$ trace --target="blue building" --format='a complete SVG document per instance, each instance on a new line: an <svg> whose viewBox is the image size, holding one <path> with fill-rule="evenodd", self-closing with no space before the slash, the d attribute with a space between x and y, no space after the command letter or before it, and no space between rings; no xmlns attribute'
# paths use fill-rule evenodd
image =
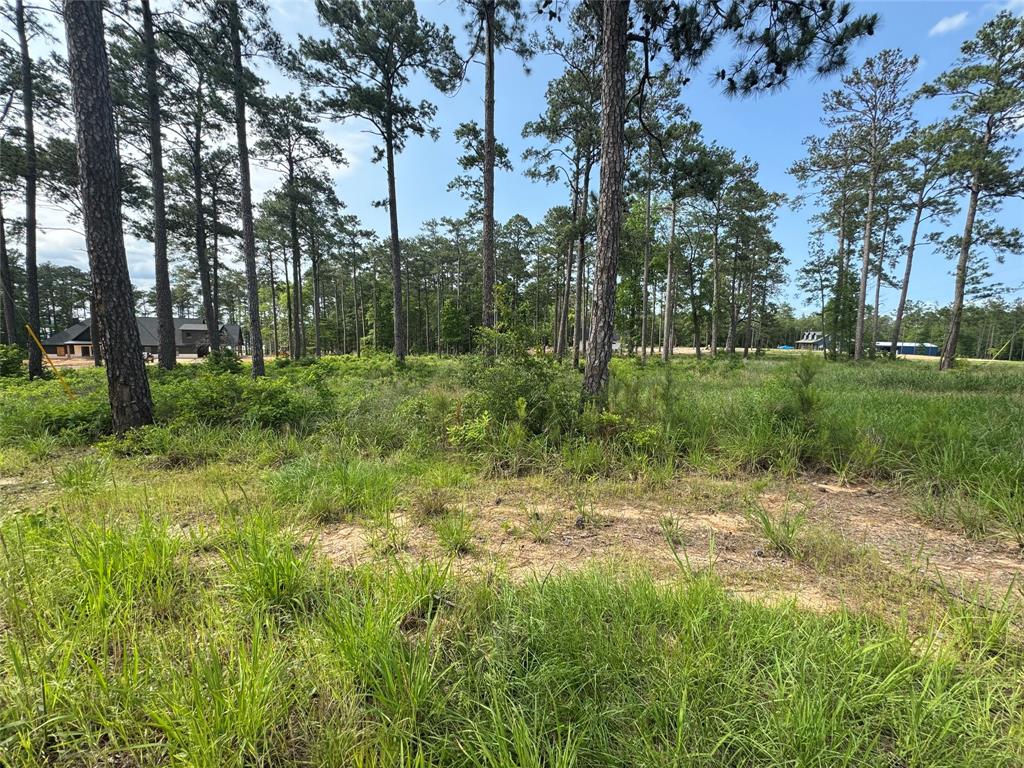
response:
<svg viewBox="0 0 1024 768"><path fill-rule="evenodd" d="M918 355L937 356L941 353L939 348L936 344L899 341L901 342L897 342L896 354L903 355ZM876 343L876 351L881 354L888 354L893 344L888 341L880 341Z"/></svg>

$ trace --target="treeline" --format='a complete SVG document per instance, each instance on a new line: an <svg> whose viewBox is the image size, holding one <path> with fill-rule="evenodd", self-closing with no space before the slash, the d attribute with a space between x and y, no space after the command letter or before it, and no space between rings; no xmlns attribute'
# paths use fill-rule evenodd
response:
<svg viewBox="0 0 1024 768"><path fill-rule="evenodd" d="M264 0L186 0L153 10L147 0L120 0L105 6L67 0L57 15L13 0L3 6L11 31L0 44L4 101L1 197L24 205L24 217L5 217L2 241L5 333L13 340L23 320L38 332L43 329L36 241L39 194L84 225L91 267L90 296L104 358L139 358L125 320L139 305L128 284L122 231L153 243L154 289L140 300L160 319L160 366L174 366L174 312L196 309L211 329L227 318L241 321L258 378L265 353L300 355L390 347L400 364L408 351L462 352L491 345L502 331L585 367L585 394L601 399L614 345L648 356L685 340L701 349L749 352L770 342L786 260L770 232L784 198L757 183L757 164L705 139L681 102L686 80L720 38L744 54L716 75L726 93L772 92L803 68L825 75L845 67L851 45L874 30L875 16L854 16L846 2L748 0L701 8L652 0L622 0L568 7L546 0L535 10L512 0L462 0L463 35L425 19L412 0L317 0L315 26L292 42L279 38ZM462 123L455 132L464 152L453 164L452 187L467 199L466 215L429 222L415 238L401 232L395 157L411 143L436 135L434 104L407 95L411 78L425 78L442 94L462 86L472 60L484 64L482 123ZM521 129L533 141L522 159L527 175L566 187L566 202L538 221L494 221L494 171L513 162L494 132L495 56L529 57L537 52L559 56L566 71L547 85L547 109ZM846 276L855 224L863 220L866 264L874 264L876 234L895 224L873 225L886 197L881 184L892 175L886 147L899 139L882 117L865 167L860 139L850 144L850 173L840 174L843 194L839 273ZM330 171L346 159L321 128L328 121L354 121L375 135L374 159L383 166L380 203L389 213L389 230L382 238L346 213ZM935 84L934 93L956 90L952 78L971 78L975 58L989 66L978 88L1004 88L988 74L1020 66L1021 20L1001 13L964 52L965 65ZM975 210L1009 190L992 182L991 163L1016 159L998 130L979 148L970 122L955 125L958 166L979 190L969 195ZM281 182L260 201L252 200L252 162L275 169ZM259 75L270 65L292 80L292 93L271 92ZM44 43L62 14L69 57L66 61ZM527 37L526 20L537 11L554 24L544 34ZM1019 99L999 98L1000 120L1020 112ZM993 228L981 225L964 235L968 256L975 241ZM19 258L24 271L24 301L19 305L14 277ZM29 343L29 374L41 374L41 359ZM846 277L836 283L837 306L846 302ZM142 401L145 381L124 368ZM867 306L861 289L858 329Z"/></svg>
<svg viewBox="0 0 1024 768"><path fill-rule="evenodd" d="M969 304L998 296L1008 287L992 282L991 263L1024 253L1024 233L1000 224L996 216L1004 200L1024 194L1019 143L1015 143L1024 115L1024 20L1002 11L963 46L955 65L916 91L909 88L920 61L897 50L884 50L842 78L842 87L824 96L821 121L828 133L806 139L807 154L790 171L812 194L817 207L810 257L800 271L800 285L820 310L821 327L830 335L831 352L859 359L874 352L878 340L891 341L890 353L896 355L896 342L904 339L908 292L916 257L923 245L954 264L954 291L941 344L941 369L951 368L957 354L978 355L996 340L993 331L988 345L962 336ZM882 285L895 287L900 293L893 321L887 330L878 311ZM941 100L947 116L924 124L917 115L925 101ZM925 268L943 268L934 258ZM1013 328L1002 338L1009 341Z"/></svg>

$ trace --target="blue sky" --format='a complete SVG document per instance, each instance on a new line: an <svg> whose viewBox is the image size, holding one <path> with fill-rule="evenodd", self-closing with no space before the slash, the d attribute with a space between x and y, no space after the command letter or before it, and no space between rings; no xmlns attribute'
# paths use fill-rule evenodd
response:
<svg viewBox="0 0 1024 768"><path fill-rule="evenodd" d="M819 123L821 95L839 84L838 76L820 80L798 75L786 90L769 96L732 100L721 95L709 79L715 56L728 57L728 50L719 50L705 69L695 73L683 96L694 117L704 125L705 136L759 162L761 183L769 189L793 195L799 191L786 169L802 155L802 138L822 130ZM458 148L451 133L461 121L482 119L482 72L479 66L470 71L471 80L453 96L443 96L423 81L414 81L408 95L414 99L427 98L437 103L440 140L412 139L397 164L400 229L404 237L414 235L426 219L463 214L466 203L446 186L457 171ZM935 77L956 59L960 45L1002 6L1024 13L1024 0L950 2L856 2L857 11L880 13L882 23L874 36L856 47L851 57L854 64L885 48L898 47L921 58L916 85ZM522 124L543 111L545 84L561 72L554 57L538 56L531 61L529 75L511 54L501 54L497 66L496 126L499 140L508 145L516 170L511 173L499 172L496 185L496 216L502 221L519 212L538 222L549 207L566 202L563 187L533 182L521 175L520 155L527 144L520 136ZM387 229L386 211L371 204L387 195L384 168L370 161L373 139L356 120L346 125L324 125L327 134L344 146L349 165L331 169L340 196L365 224L383 234ZM924 247L918 252L910 298L943 304L952 299L950 264ZM79 234L62 228L58 212L40 213L53 228L40 239L41 258L84 266L85 256ZM811 209L782 210L775 234L784 247L793 273L805 258ZM317 25L311 0L270 0L275 25L289 41L299 33L316 34ZM462 22L456 0L425 0L419 4L422 13L435 22L448 24L462 38ZM152 284L152 246L146 242L128 242L130 268L137 285ZM1024 294L1024 256L995 267L996 279ZM278 182L271 170L254 167L254 199ZM1024 224L1024 200L1008 201L1000 218L1007 224ZM273 91L297 87L275 72L265 71ZM921 110L922 121L942 113L942 105L933 103ZM894 290L883 291L883 310L892 308L897 297ZM531 14L529 27L541 32L545 20ZM786 297L800 308L803 300L791 286ZM956 216L952 226L960 226L963 218Z"/></svg>
<svg viewBox="0 0 1024 768"><path fill-rule="evenodd" d="M799 191L786 169L802 155L802 138L820 130L819 107L823 93L838 86L838 76L819 80L799 75L784 92L756 98L729 99L721 95L708 76L710 66L694 75L683 96L695 119L703 123L705 136L752 158L760 164L760 180L767 188L793 195ZM404 235L413 235L422 222L433 217L461 214L466 206L456 193L445 191L456 170L455 159L460 153L451 134L459 122L482 117L482 73L477 69L455 97L443 96L420 81L410 90L413 98L429 98L438 105L437 123L443 135L437 142L414 138L398 161L399 222ZM922 58L916 85L932 79L956 59L960 44L1005 3L939 2L856 2L857 10L880 13L881 25L874 37L856 47L851 58L855 64L884 48L899 47ZM497 65L496 125L499 140L508 145L516 170L499 174L496 185L496 215L501 221L520 212L536 223L550 206L565 203L564 188L530 181L521 174L520 152L528 145L520 136L522 124L543 111L545 84L561 72L553 56L534 57L527 75L514 55L502 54ZM386 195L383 168L370 164L371 137L361 133L358 123L328 129L346 148L350 165L337 174L338 191L351 211L381 233L387 230L386 212L369 204ZM943 303L951 299L952 285L947 261L923 248L910 290L913 299ZM781 211L776 233L795 269L805 259L810 209ZM278 28L287 37L312 29L313 8L300 0L279 0L272 5ZM448 25L461 34L462 24L455 0L420 2L420 11L430 19ZM997 268L997 280L1018 287L1024 284L1024 258ZM1024 201L1009 202L1002 218L1007 222L1024 222ZM543 30L544 20L531 16L531 28ZM895 303L895 291L888 291L883 306ZM791 301L802 301L791 291ZM1024 0L1016 3L1024 11Z"/></svg>

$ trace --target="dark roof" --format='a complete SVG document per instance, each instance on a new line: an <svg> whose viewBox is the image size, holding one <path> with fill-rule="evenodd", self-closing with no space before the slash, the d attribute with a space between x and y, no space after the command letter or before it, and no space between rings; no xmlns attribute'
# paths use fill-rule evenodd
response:
<svg viewBox="0 0 1024 768"><path fill-rule="evenodd" d="M48 338L43 340L43 345L62 345L77 339L83 332L90 329L90 321L88 320L80 321Z"/></svg>
<svg viewBox="0 0 1024 768"><path fill-rule="evenodd" d="M91 321L88 317L42 341L45 346L63 345L79 340L79 336L90 329ZM141 316L136 318L141 344L145 347L159 347L158 319L154 317ZM181 330L197 330L206 331L207 325L199 318L174 318L176 344L182 345ZM241 341L241 330L239 325L232 323L227 323L221 326L221 331L225 334L228 345L239 346Z"/></svg>

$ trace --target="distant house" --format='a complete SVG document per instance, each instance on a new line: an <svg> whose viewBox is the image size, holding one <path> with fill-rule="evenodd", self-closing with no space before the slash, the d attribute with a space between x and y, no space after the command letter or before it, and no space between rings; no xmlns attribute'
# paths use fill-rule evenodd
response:
<svg viewBox="0 0 1024 768"><path fill-rule="evenodd" d="M899 341L897 344L896 353L903 355L920 355L937 356L941 353L939 348L936 344ZM876 349L878 353L888 354L892 348L892 343L888 341L880 341L876 343Z"/></svg>
<svg viewBox="0 0 1024 768"><path fill-rule="evenodd" d="M64 357L92 357L91 318L86 318L44 340L42 345L48 354ZM204 355L210 350L206 324L202 320L193 318L174 318L176 353L180 355L189 354ZM157 354L159 345L158 336L158 322L156 317L138 317L137 322L141 344L145 353ZM219 329L221 345L239 351L241 346L241 330L239 324L225 323Z"/></svg>
<svg viewBox="0 0 1024 768"><path fill-rule="evenodd" d="M823 351L827 346L829 342L829 337L818 331L806 331L800 339L795 342L796 349L808 351Z"/></svg>

